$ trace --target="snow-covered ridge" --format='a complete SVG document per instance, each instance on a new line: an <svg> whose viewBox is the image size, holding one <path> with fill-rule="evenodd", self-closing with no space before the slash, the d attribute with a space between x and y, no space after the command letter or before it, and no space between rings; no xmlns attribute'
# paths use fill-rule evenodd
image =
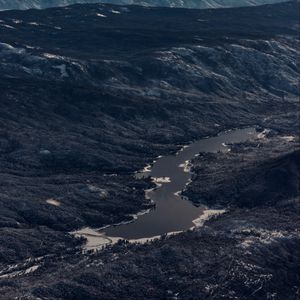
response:
<svg viewBox="0 0 300 300"><path fill-rule="evenodd" d="M277 3L287 1L285 0L0 0L0 10L21 9L29 9L31 8L42 9L50 7L57 7L70 5L80 3L105 3L112 4L131 5L156 6L174 7L203 9L210 8L235 7L250 6Z"/></svg>
<svg viewBox="0 0 300 300"><path fill-rule="evenodd" d="M37 77L42 79L72 81L84 82L95 85L102 84L119 89L129 84L133 88L139 84L133 75L130 80L124 72L124 68L132 74L139 72L147 73L147 66L157 66L157 70L165 70L145 77L143 88L136 91L150 97L160 97L164 94L174 91L191 91L206 92L209 87L215 91L219 90L233 94L239 91L249 92L259 89L275 89L298 95L298 75L295 63L299 58L299 53L288 37L277 40L263 41L242 40L236 43L212 47L192 45L187 48L171 48L166 51L158 51L146 59L131 61L124 61L100 60L96 62L87 60L78 60L49 53L34 49L29 46L17 47L0 42L0 70L3 75L18 77ZM101 70L103 76L98 78L97 70ZM255 80L251 73L255 71ZM264 50L257 50L258 45Z"/></svg>

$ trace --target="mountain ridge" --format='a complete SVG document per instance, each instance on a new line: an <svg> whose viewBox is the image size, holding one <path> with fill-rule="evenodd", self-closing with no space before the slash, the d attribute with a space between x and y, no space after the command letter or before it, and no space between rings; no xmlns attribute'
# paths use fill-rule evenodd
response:
<svg viewBox="0 0 300 300"><path fill-rule="evenodd" d="M22 9L21 10L34 8L38 9L42 9L46 8L53 7L65 6L75 4L82 4L103 3L108 4L131 5L153 6L170 7L175 7L197 9L220 8L238 7L245 6L251 6L269 4L284 2L286 0L199 0L132 0L47 0L0 0L0 10Z"/></svg>

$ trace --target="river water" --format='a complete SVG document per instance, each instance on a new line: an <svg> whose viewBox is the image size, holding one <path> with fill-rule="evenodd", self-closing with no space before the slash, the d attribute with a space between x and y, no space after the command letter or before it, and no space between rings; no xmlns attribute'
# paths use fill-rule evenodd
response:
<svg viewBox="0 0 300 300"><path fill-rule="evenodd" d="M98 231L88 228L75 232L76 236L84 236L88 239L87 246L88 249L96 248L98 245L110 243L119 239L124 239L136 241L149 239L166 234L174 233L184 231L194 227L201 218L211 215L205 207L196 207L189 201L181 196L180 192L185 189L191 178L191 174L189 168L189 161L201 152L216 152L220 151L225 152L230 150L228 143L232 143L243 142L257 136L256 128L248 128L244 129L238 129L221 133L217 136L202 139L182 148L176 155L171 155L158 158L153 164L142 171L136 174L137 179L149 175L158 186L154 189L146 191L146 196L152 200L155 204L155 208L151 210L138 215L134 221L130 223L111 226ZM218 211L210 211L213 213L218 213Z"/></svg>

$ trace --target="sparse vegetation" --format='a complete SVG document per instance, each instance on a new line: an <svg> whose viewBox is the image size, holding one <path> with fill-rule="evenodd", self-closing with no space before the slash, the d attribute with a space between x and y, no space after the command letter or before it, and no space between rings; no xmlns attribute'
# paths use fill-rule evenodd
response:
<svg viewBox="0 0 300 300"><path fill-rule="evenodd" d="M99 5L87 5L36 11L8 11L0 13L0 164L0 299L282 299L296 299L299 294L299 173L298 126L299 98L297 61L299 57L299 2L290 2L271 6L211 11L132 7L125 9L117 16L97 17ZM84 226L98 227L130 219L129 215L149 207L149 200L145 199L144 190L153 186L149 179L137 180L132 174L160 155L174 152L184 143L229 129L248 125L271 129L270 134L259 141L231 146L231 153L203 154L193 161L194 180L185 192L191 201L229 209L226 214L208 221L203 228L154 241L144 246L123 241L100 252L82 254L80 246L84 241L71 236L67 233ZM104 5L102 13L109 12L118 6ZM49 203L49 199L58 199L60 206ZM296 136L293 141L283 137Z"/></svg>

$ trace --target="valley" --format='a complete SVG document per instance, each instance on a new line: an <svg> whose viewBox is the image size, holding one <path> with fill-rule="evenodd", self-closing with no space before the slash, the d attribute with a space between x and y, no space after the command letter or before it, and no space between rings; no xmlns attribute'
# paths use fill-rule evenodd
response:
<svg viewBox="0 0 300 300"><path fill-rule="evenodd" d="M207 299L295 299L300 292L299 271L299 95L299 2L288 2L264 6L205 10L93 4L24 11L0 11L0 252L0 299L146 299ZM190 160L191 173L181 172L191 181L182 193L186 198L180 200L194 212L206 209L226 212L208 219L191 230L187 224L181 234L165 235L180 228L157 232L151 227L148 237L158 234L162 237L146 243L130 243L125 240L142 237L124 235L125 239L95 251L83 251L85 240L69 233L88 228L95 229L119 223L130 222L142 211L153 211L153 199L145 194L145 190L152 190L157 184L148 177L135 175L159 157L173 157L192 142L210 140L219 134L240 128L254 128L254 139L222 141L217 150L228 147L230 151L204 152L201 147L180 163ZM158 183L168 187L167 178L176 174L156 174L153 166L154 177L164 177Z"/></svg>

